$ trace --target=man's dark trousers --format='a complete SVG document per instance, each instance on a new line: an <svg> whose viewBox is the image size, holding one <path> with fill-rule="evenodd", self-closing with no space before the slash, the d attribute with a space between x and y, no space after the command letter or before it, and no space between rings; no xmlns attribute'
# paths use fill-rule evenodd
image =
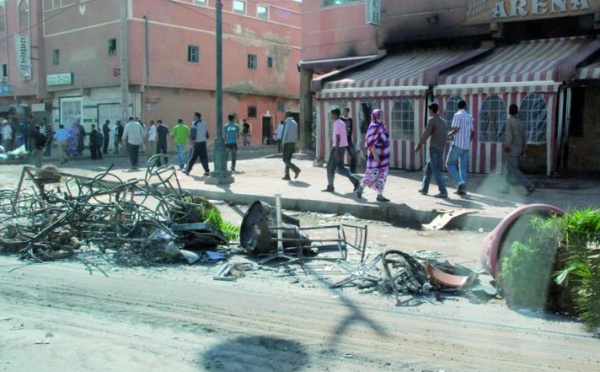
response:
<svg viewBox="0 0 600 372"><path fill-rule="evenodd" d="M295 143L291 142L292 143L287 143L283 145L283 161L285 165L285 175L284 173L285 178L289 178L290 177L289 173L290 169L295 173L297 174L300 170L296 165L292 163L292 158L293 154L295 151Z"/></svg>
<svg viewBox="0 0 600 372"><path fill-rule="evenodd" d="M335 171L337 170L339 174L348 178L356 188L360 181L356 177L352 175L349 171L344 165L344 156L346 151L346 147L337 148L333 147L331 150L327 166L328 187L334 188L334 181ZM337 159L335 157L337 151Z"/></svg>
<svg viewBox="0 0 600 372"><path fill-rule="evenodd" d="M204 169L205 173L209 173L210 171L208 164L207 145L205 141L203 142L195 142L191 156L187 166L186 172L188 173L192 171L193 166L199 158L202 165Z"/></svg>
<svg viewBox="0 0 600 372"><path fill-rule="evenodd" d="M140 145L136 145L128 144L128 148L131 165L132 167L136 167L137 169L138 165L139 153Z"/></svg>

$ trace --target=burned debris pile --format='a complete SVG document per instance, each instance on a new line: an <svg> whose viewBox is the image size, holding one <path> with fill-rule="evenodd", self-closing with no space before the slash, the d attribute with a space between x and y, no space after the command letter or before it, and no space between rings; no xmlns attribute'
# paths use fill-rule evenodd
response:
<svg viewBox="0 0 600 372"><path fill-rule="evenodd" d="M116 252L117 260L136 257L140 262L174 262L185 257L183 250L194 251L215 248L220 245L227 245L230 238L236 239L237 230L223 221L218 210L206 199L195 197L181 189L173 166L156 166L151 157L144 179L122 180L109 170L92 178L65 173L55 168L49 167L40 169L24 166L17 190L0 190L0 251L18 253L22 259L41 261L60 259L71 257L84 246L93 248L103 252L110 250ZM226 232L221 230L220 226L227 226Z"/></svg>

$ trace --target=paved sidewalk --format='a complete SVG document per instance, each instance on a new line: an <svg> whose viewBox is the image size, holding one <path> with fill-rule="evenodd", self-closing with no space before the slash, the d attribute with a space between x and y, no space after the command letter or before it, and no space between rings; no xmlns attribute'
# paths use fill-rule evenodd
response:
<svg viewBox="0 0 600 372"><path fill-rule="evenodd" d="M183 188L191 192L208 198L248 205L258 199L273 203L275 194L282 194L284 209L342 214L349 213L360 218L379 220L401 225L428 224L439 212L473 210L474 214L457 218L452 225L474 228L483 227L487 229L493 227L507 214L520 205L535 203L547 203L566 209L591 205L600 206L600 185L597 181L561 180L539 177L533 178L540 186L532 196L524 196L524 188L516 187L508 195L498 194L502 179L497 175L469 175L469 194L463 197L453 194L452 182L448 182L450 197L445 200L419 194L422 173L392 169L384 195L392 201L388 203L377 203L375 190L366 189L362 200L357 199L349 180L336 174L334 194L321 192L327 185L325 167L314 167L311 160L294 160L302 170L298 180L286 181L282 180L284 166L280 158L261 158L238 161L234 183L227 185L210 185L205 183L201 167L195 167L189 177L178 171L178 177ZM130 176L143 177L143 172L121 171ZM430 194L437 194L437 185L431 184Z"/></svg>
<svg viewBox="0 0 600 372"><path fill-rule="evenodd" d="M596 180L550 178L541 176L532 178L540 187L532 196L525 197L523 188L517 186L507 195L497 193L502 181L498 175L486 175L470 174L468 182L469 195L462 197L453 194L454 189L451 181L446 182L451 196L445 200L419 194L422 173L399 170L391 170L384 195L391 200L388 204L375 202L376 194L374 190L366 189L362 200L357 199L350 182L336 173L334 194L321 192L327 185L325 168L313 166L312 160L293 160L303 170L297 180L287 181L282 180L284 165L272 149L259 149L251 151L239 151L242 158L257 156L252 159L238 160L235 182L229 185L210 185L205 183L201 166L196 164L189 177L177 170L177 175L183 188L192 193L216 200L223 200L240 204L249 204L258 199L273 203L275 194L282 194L284 208L291 210L341 214L349 213L359 218L378 220L398 225L412 226L429 222L441 212L470 210L476 213L458 218L452 222L452 226L475 228L483 227L487 230L494 227L504 216L520 205L535 203L545 203L568 209L575 207L600 206L600 182ZM105 170L111 163L115 165L113 169L122 179L143 178L146 170L129 171L127 158L106 158L102 161L76 160L61 166L65 171L77 174L93 174ZM431 195L438 193L436 184L432 183L430 190ZM140 162L146 161L146 157L141 156ZM174 155L169 160L177 160Z"/></svg>

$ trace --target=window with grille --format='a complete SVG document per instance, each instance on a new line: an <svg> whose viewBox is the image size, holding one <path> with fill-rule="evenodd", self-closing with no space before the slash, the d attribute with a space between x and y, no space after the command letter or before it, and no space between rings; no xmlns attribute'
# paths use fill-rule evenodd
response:
<svg viewBox="0 0 600 372"><path fill-rule="evenodd" d="M59 65L60 63L60 50L58 49L54 49L53 52L53 65Z"/></svg>
<svg viewBox="0 0 600 372"><path fill-rule="evenodd" d="M250 118L256 118L257 116L257 107L255 106L248 106L247 109L247 117Z"/></svg>
<svg viewBox="0 0 600 372"><path fill-rule="evenodd" d="M545 100L539 94L531 94L522 101L519 111L519 116L526 126L526 135L528 144L544 144L547 142L546 138L547 118L548 112Z"/></svg>
<svg viewBox="0 0 600 372"><path fill-rule="evenodd" d="M269 10L267 6L259 5L257 7L257 12L256 16L261 19L268 20L269 16L268 11Z"/></svg>
<svg viewBox="0 0 600 372"><path fill-rule="evenodd" d="M6 15L5 10L3 5L0 5L0 32L2 32L6 31Z"/></svg>
<svg viewBox="0 0 600 372"><path fill-rule="evenodd" d="M445 106L443 114L443 118L446 122L446 124L448 128L449 131L450 129L454 115L458 110L458 102L465 99L459 96L452 96L448 101Z"/></svg>
<svg viewBox="0 0 600 372"><path fill-rule="evenodd" d="M188 48L188 62L192 62L196 63L199 62L199 46L195 45L189 45Z"/></svg>
<svg viewBox="0 0 600 372"><path fill-rule="evenodd" d="M269 57L271 56L267 57L267 67L271 69L273 68L273 57Z"/></svg>
<svg viewBox="0 0 600 372"><path fill-rule="evenodd" d="M30 11L28 3L26 0L21 0L18 7L19 28L20 32L24 33L29 31L30 25Z"/></svg>
<svg viewBox="0 0 600 372"><path fill-rule="evenodd" d="M233 12L235 13L242 14L246 14L246 2L244 1L238 0L234 0L233 3Z"/></svg>
<svg viewBox="0 0 600 372"><path fill-rule="evenodd" d="M108 42L108 54L109 56L113 56L117 54L117 39L115 38L110 38Z"/></svg>
<svg viewBox="0 0 600 372"><path fill-rule="evenodd" d="M257 67L257 55L253 54L248 54L247 59L247 65L248 69L256 69Z"/></svg>
<svg viewBox="0 0 600 372"><path fill-rule="evenodd" d="M206 6L207 4L207 0L194 0L194 3L198 5L201 5Z"/></svg>
<svg viewBox="0 0 600 372"><path fill-rule="evenodd" d="M480 142L504 142L505 138L505 130L507 119L507 110L504 102L498 95L492 95L485 100L479 113L479 133L478 137Z"/></svg>
<svg viewBox="0 0 600 372"><path fill-rule="evenodd" d="M414 139L415 129L414 111L410 100L406 99L401 99L401 100L394 102L392 113L391 112L390 135L393 140L410 140Z"/></svg>

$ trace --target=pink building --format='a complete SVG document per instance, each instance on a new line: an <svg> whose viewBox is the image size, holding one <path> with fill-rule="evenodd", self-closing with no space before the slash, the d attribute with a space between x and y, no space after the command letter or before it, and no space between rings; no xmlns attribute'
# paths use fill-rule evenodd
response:
<svg viewBox="0 0 600 372"><path fill-rule="evenodd" d="M368 120L373 107L383 108L392 140L392 167L419 170L424 164L424 154L415 154L413 150L423 131L427 118L427 103L437 102L445 119L451 122L458 100L466 100L475 121L475 136L470 154L469 171L480 173L501 172L503 156L502 146L509 104L518 104L527 127L528 151L527 167L549 174L557 170L571 169L596 170L600 168L600 128L597 124L600 117L600 42L600 2L558 0L543 2L532 1L460 0L436 1L410 0L306 0L302 2L303 30L301 97L301 122L312 110L306 92L310 91L316 102L316 147L318 160L325 160L329 151L331 127L328 112L334 108L349 107L356 124L355 133L359 133L360 124Z"/></svg>
<svg viewBox="0 0 600 372"><path fill-rule="evenodd" d="M6 15L4 39L0 47L0 60L7 60L11 95L1 97L0 104L8 105L18 103L39 110L44 108L56 124L70 125L76 118L81 118L84 126L122 119L120 76L121 58L127 58L129 68L129 113L144 120L159 119L171 124L181 117L189 124L195 111L200 111L213 135L216 123L215 110L216 61L215 30L215 0L8 0L1 3ZM235 113L240 121L247 117L252 129L251 144L258 145L269 138L285 110L298 111L299 85L297 64L300 59L300 41L301 5L294 1L223 0L223 34L224 114ZM16 31L15 18L7 15L17 13L17 2L20 9L29 5L32 63L31 79L20 79L14 60L13 35ZM121 54L120 21L120 1L127 1L128 51L126 57Z"/></svg>

